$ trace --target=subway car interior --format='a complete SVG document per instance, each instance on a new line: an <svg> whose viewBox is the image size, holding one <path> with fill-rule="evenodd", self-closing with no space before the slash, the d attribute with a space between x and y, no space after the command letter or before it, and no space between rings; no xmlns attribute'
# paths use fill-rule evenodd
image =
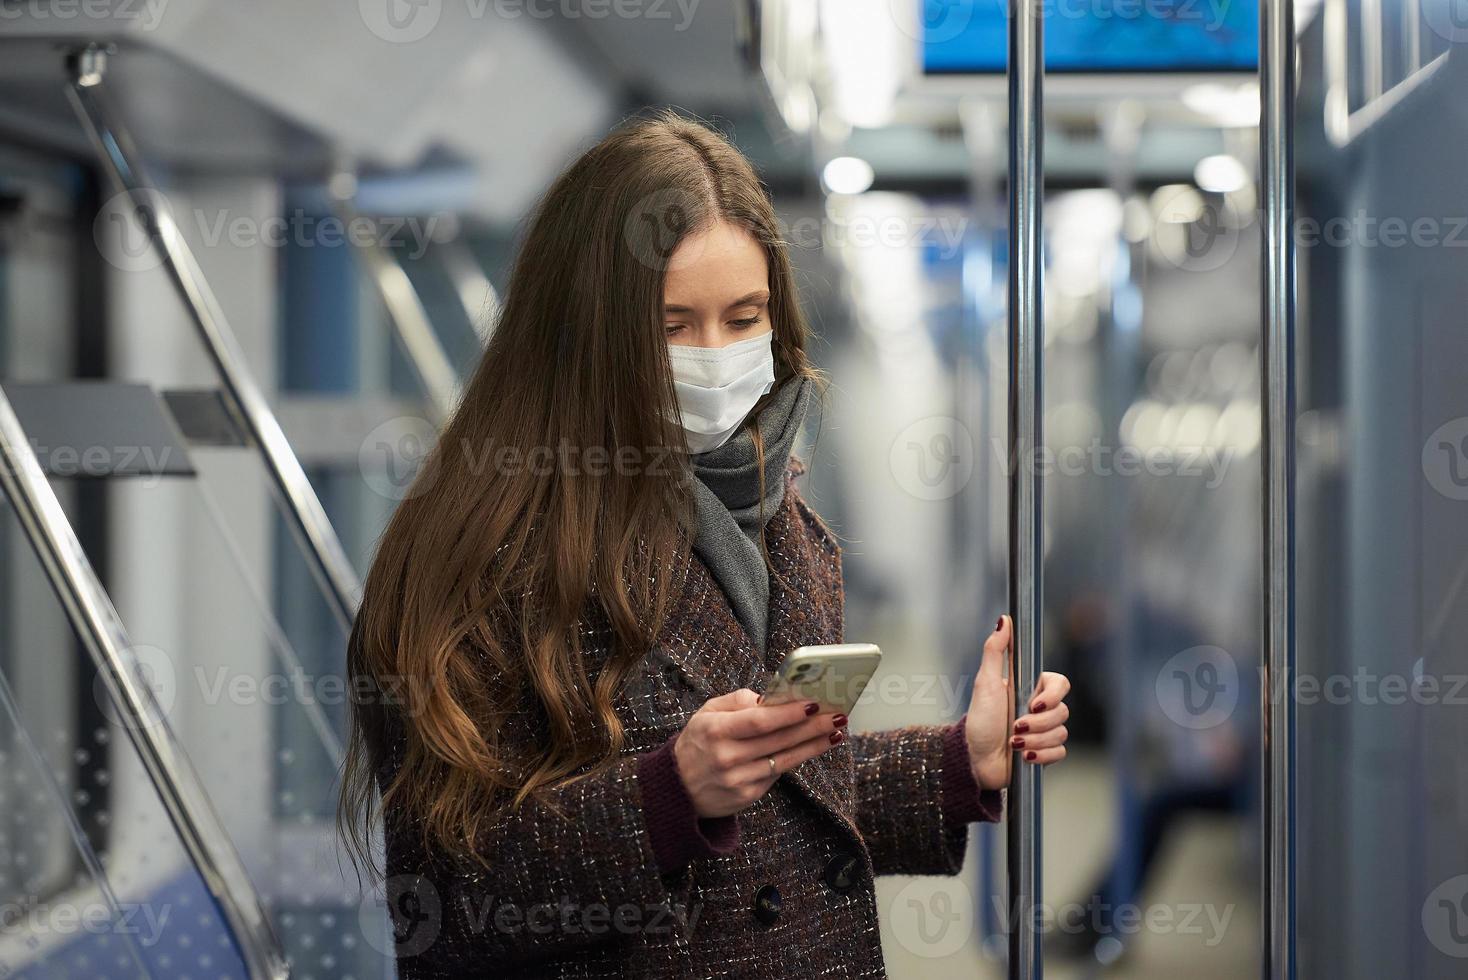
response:
<svg viewBox="0 0 1468 980"><path fill-rule="evenodd" d="M962 874L877 879L884 968L891 977L1450 978L1468 965L1468 167L1468 21L1458 0L1014 0L1043 24L1043 73L1016 71L1025 40L1002 0L0 0L0 978L391 978L398 974L393 884L355 869L341 840L336 807L348 719L347 637L375 547L491 338L524 222L556 174L618 123L667 108L711 124L752 159L775 204L829 388L798 446L804 494L842 540L846 641L879 643L886 657L851 719L857 730L956 720L997 614L1024 619L1035 658L1072 678L1069 759L1034 779L1035 806L972 830ZM1033 859L1037 941L1016 948L1015 847ZM1041 548L1016 572L1013 487L1030 479ZM1013 394L1022 379L1034 394L1038 449L1015 452ZM1035 617L1010 607L1017 574L1028 575ZM1038 303L1020 318L1015 282L1034 284Z"/></svg>

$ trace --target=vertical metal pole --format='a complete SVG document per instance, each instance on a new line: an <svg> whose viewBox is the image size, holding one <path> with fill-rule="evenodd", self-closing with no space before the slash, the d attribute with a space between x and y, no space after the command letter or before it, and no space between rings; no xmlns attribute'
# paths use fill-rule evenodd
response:
<svg viewBox="0 0 1468 980"><path fill-rule="evenodd" d="M1261 878L1264 949L1263 976L1269 980L1294 980L1296 969L1294 941L1295 899L1293 758L1295 739L1293 691L1296 645L1294 594L1295 530L1293 506L1295 491L1295 300L1293 114L1295 83L1295 44L1292 0L1263 0L1260 13L1261 175L1264 210L1261 357L1262 428L1262 499L1263 681L1261 687L1263 840Z"/></svg>
<svg viewBox="0 0 1468 980"><path fill-rule="evenodd" d="M1364 105L1368 105L1381 97L1385 90L1384 31L1382 0L1361 0L1360 19ZM1261 32L1261 42L1264 36Z"/></svg>
<svg viewBox="0 0 1468 980"><path fill-rule="evenodd" d="M254 378L222 310L183 237L166 210L157 206L160 196L140 166L137 153L125 131L119 126L103 89L107 54L95 46L69 56L70 82L66 90L74 110L92 142L102 168L128 198L143 229L162 258L164 268L176 288L221 379L224 395L238 422L258 447L295 533L302 544L329 603L344 629L350 630L360 599L360 582L304 470Z"/></svg>
<svg viewBox="0 0 1468 980"><path fill-rule="evenodd" d="M1042 669L1041 633L1043 532L1041 475L1034 456L1042 441L1042 268L1043 0L1011 0L1007 75L1009 142L1009 359L1008 363L1010 480L1009 493L1009 605L1014 621L1014 688L1019 712L1032 695ZM1016 752L1007 801L1009 936L1008 977L1036 980L1042 976L1041 936L1035 916L1041 900L1041 781L1039 768L1025 764Z"/></svg>

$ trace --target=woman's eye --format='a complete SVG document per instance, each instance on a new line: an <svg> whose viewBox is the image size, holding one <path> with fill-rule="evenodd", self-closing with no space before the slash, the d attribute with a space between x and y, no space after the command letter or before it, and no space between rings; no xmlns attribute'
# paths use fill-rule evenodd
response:
<svg viewBox="0 0 1468 980"><path fill-rule="evenodd" d="M746 329L755 326L761 322L761 317L757 315L749 318L737 319L731 322L740 329Z"/></svg>
<svg viewBox="0 0 1468 980"><path fill-rule="evenodd" d="M665 324L665 329L667 336L673 336L683 329L684 325L680 324Z"/></svg>

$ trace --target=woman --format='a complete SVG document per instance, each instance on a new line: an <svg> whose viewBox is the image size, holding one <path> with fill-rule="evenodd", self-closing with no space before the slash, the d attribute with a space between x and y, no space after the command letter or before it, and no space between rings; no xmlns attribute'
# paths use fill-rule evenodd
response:
<svg viewBox="0 0 1468 980"><path fill-rule="evenodd" d="M791 447L818 379L806 356L807 332L771 205L748 162L716 132L672 115L624 127L587 152L549 190L525 234L497 329L457 412L382 538L350 646L356 702L343 808L362 854L374 787L381 791L389 892L401 975L621 976L882 977L873 876L958 872L971 821L998 819L1013 753L1038 766L1064 758L1067 680L1047 673L1017 721L1006 675L1011 624L1003 617L988 640L966 717L951 725L852 735L845 717L812 704L762 705L759 693L785 652L843 640L840 550L833 534L800 498Z"/></svg>

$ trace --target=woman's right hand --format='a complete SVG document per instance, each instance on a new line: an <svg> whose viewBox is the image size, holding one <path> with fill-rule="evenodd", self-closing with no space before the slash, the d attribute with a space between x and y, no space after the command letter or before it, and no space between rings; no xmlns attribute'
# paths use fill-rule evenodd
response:
<svg viewBox="0 0 1468 980"><path fill-rule="evenodd" d="M761 704L760 697L748 688L710 699L691 716L673 746L678 772L700 818L724 817L741 811L763 796L783 773L839 744L845 737L846 715L821 712L816 702L795 702L776 705Z"/></svg>

